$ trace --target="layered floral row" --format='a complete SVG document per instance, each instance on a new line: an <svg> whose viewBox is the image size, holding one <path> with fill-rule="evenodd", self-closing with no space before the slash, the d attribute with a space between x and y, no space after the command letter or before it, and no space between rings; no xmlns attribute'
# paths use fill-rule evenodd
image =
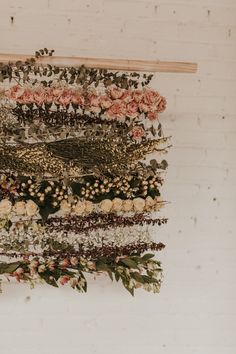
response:
<svg viewBox="0 0 236 354"><path fill-rule="evenodd" d="M96 115L103 114L108 119L117 119L121 120L127 118L134 119L144 112L146 118L152 121L157 119L159 113L163 112L166 107L166 99L156 91L149 89L139 90L141 89L122 89L116 86L110 86L103 95L102 93L93 90L85 91L77 87L73 88L62 86L45 87L40 85L24 87L17 85L15 85L5 92L6 97L22 105L30 105L34 104L39 107L44 106L48 108L53 104L57 106L68 107L71 105L75 108L80 108L84 112L91 113Z"/></svg>

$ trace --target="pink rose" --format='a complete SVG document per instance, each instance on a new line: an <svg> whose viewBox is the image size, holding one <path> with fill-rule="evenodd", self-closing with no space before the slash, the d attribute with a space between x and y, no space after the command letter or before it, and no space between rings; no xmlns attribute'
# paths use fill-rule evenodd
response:
<svg viewBox="0 0 236 354"><path fill-rule="evenodd" d="M124 92L124 89L119 88L115 85L111 85L108 89L109 90L107 90L111 97L111 98L115 100L121 98Z"/></svg>
<svg viewBox="0 0 236 354"><path fill-rule="evenodd" d="M144 94L142 90L135 90L133 93L133 99L136 100L134 101L138 103L141 102L144 96Z"/></svg>
<svg viewBox="0 0 236 354"><path fill-rule="evenodd" d="M41 88L34 90L34 102L39 105L42 105L46 100L47 93L46 93L45 89Z"/></svg>
<svg viewBox="0 0 236 354"><path fill-rule="evenodd" d="M51 88L47 88L46 93L47 91L45 102L48 103L52 103L54 98L53 95L53 90Z"/></svg>
<svg viewBox="0 0 236 354"><path fill-rule="evenodd" d="M151 105L159 102L161 96L160 95L157 91L149 90L148 89L144 91L144 93L143 102L148 105Z"/></svg>
<svg viewBox="0 0 236 354"><path fill-rule="evenodd" d="M161 99L159 103L158 102L158 106L157 110L159 113L163 112L166 108L166 106L167 102L165 98L161 96Z"/></svg>
<svg viewBox="0 0 236 354"><path fill-rule="evenodd" d="M157 111L150 111L149 113L148 111L147 118L151 121L153 121L157 119L158 115Z"/></svg>
<svg viewBox="0 0 236 354"><path fill-rule="evenodd" d="M61 285L65 285L70 279L70 277L66 275L62 276L58 279Z"/></svg>
<svg viewBox="0 0 236 354"><path fill-rule="evenodd" d="M133 128L131 132L132 137L136 140L140 140L144 135L145 133L144 129L140 126L137 126L133 127Z"/></svg>
<svg viewBox="0 0 236 354"><path fill-rule="evenodd" d="M88 98L88 102L89 106L99 107L100 102L99 101L99 96L98 96L95 94L89 94Z"/></svg>
<svg viewBox="0 0 236 354"><path fill-rule="evenodd" d="M100 105L103 109L107 109L110 108L111 104L112 106L112 100L106 95L102 95L101 97L100 95L99 101Z"/></svg>
<svg viewBox="0 0 236 354"><path fill-rule="evenodd" d="M20 98L20 102L24 104L33 103L34 101L34 95L32 90L30 89L25 89L25 90L21 97Z"/></svg>
<svg viewBox="0 0 236 354"><path fill-rule="evenodd" d="M108 118L114 119L116 118L120 119L125 118L126 112L126 106L124 102L120 100L115 100L111 107L107 110L106 114Z"/></svg>
<svg viewBox="0 0 236 354"><path fill-rule="evenodd" d="M126 107L126 115L131 118L134 118L138 116L138 106L136 102L135 101L131 101L133 102L128 103Z"/></svg>
<svg viewBox="0 0 236 354"><path fill-rule="evenodd" d="M53 87L52 90L52 95L55 97L60 97L62 95L63 91L63 89L59 87Z"/></svg>
<svg viewBox="0 0 236 354"><path fill-rule="evenodd" d="M16 100L20 97L21 97L24 92L24 90L21 86L17 85L15 85L12 87L7 91L6 92L6 96L11 99Z"/></svg>
<svg viewBox="0 0 236 354"><path fill-rule="evenodd" d="M84 96L80 93L76 93L78 92L74 93L72 97L72 101L73 103L78 105L82 107L83 106L84 106L85 101Z"/></svg>
<svg viewBox="0 0 236 354"><path fill-rule="evenodd" d="M70 266L70 260L68 259L64 259L60 262L60 266L62 267L66 267Z"/></svg>
<svg viewBox="0 0 236 354"><path fill-rule="evenodd" d="M130 103L133 99L132 95L132 91L130 90L126 90L122 96L121 98L123 102L128 103Z"/></svg>
<svg viewBox="0 0 236 354"><path fill-rule="evenodd" d="M12 273L12 276L15 277L15 278L19 283L22 278L24 273L24 269L20 267L19 269L18 267L16 271Z"/></svg>
<svg viewBox="0 0 236 354"><path fill-rule="evenodd" d="M61 105L65 106L69 105L72 99L72 92L69 90L63 90L62 94L61 95L58 99L59 104L63 104Z"/></svg>
<svg viewBox="0 0 236 354"><path fill-rule="evenodd" d="M145 113L149 111L149 106L146 104L142 102L141 101L138 105L140 111Z"/></svg>

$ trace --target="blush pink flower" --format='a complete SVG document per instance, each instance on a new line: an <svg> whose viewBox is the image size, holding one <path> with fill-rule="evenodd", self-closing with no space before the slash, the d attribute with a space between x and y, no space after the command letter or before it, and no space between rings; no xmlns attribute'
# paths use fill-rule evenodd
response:
<svg viewBox="0 0 236 354"><path fill-rule="evenodd" d="M144 92L141 90L135 90L133 93L133 97L134 101L138 103L141 102L144 96Z"/></svg>
<svg viewBox="0 0 236 354"><path fill-rule="evenodd" d="M131 101L133 102L128 103L126 107L126 115L131 118L134 118L138 116L138 105L135 101Z"/></svg>
<svg viewBox="0 0 236 354"><path fill-rule="evenodd" d="M107 117L111 119L115 119L116 118L121 119L125 118L126 112L126 106L124 102L120 100L115 100L113 104L111 106L107 111L106 113Z"/></svg>
<svg viewBox="0 0 236 354"><path fill-rule="evenodd" d="M132 137L136 140L140 140L144 135L145 133L144 129L140 126L134 126L131 132Z"/></svg>
<svg viewBox="0 0 236 354"><path fill-rule="evenodd" d="M63 89L59 87L53 87L52 90L52 95L56 98L60 97L62 95L63 91Z"/></svg>
<svg viewBox="0 0 236 354"><path fill-rule="evenodd" d="M161 97L159 93L156 91L147 89L147 90L144 91L144 93L143 102L148 105L151 105L159 102L160 101L160 97Z"/></svg>
<svg viewBox="0 0 236 354"><path fill-rule="evenodd" d="M32 90L30 89L25 89L23 93L18 100L20 100L20 102L24 104L33 103L34 101L34 94Z"/></svg>
<svg viewBox="0 0 236 354"><path fill-rule="evenodd" d="M46 100L47 93L45 89L41 88L39 88L34 91L34 102L39 105L42 105Z"/></svg>
<svg viewBox="0 0 236 354"><path fill-rule="evenodd" d="M20 98L24 92L24 89L20 86L18 85L14 85L14 86L10 88L10 89L6 91L6 96L11 99L16 100L18 100L19 96Z"/></svg>
<svg viewBox="0 0 236 354"><path fill-rule="evenodd" d="M124 92L124 89L122 89L116 86L117 85L112 85L107 89L109 90L107 90L112 99L117 100L115 99L120 99L122 96Z"/></svg>
<svg viewBox="0 0 236 354"><path fill-rule="evenodd" d="M95 107L99 107L100 103L99 100L100 102L99 96L95 94L89 94L88 97L88 105L91 106Z"/></svg>
<svg viewBox="0 0 236 354"><path fill-rule="evenodd" d="M157 119L158 115L157 111L151 111L147 113L147 118L151 121L153 121Z"/></svg>
<svg viewBox="0 0 236 354"><path fill-rule="evenodd" d="M67 282L68 284L68 282L70 279L70 277L66 275L62 276L61 276L58 280L61 285L65 285Z"/></svg>
<svg viewBox="0 0 236 354"><path fill-rule="evenodd" d="M20 267L21 268L17 268L17 270L12 273L12 276L15 277L15 278L19 283L22 278L24 273L24 269Z"/></svg>
<svg viewBox="0 0 236 354"><path fill-rule="evenodd" d="M62 267L66 267L70 266L70 260L66 258L64 259L60 262L60 266Z"/></svg>
<svg viewBox="0 0 236 354"><path fill-rule="evenodd" d="M85 103L85 99L83 95L81 93L77 92L75 92L72 97L72 101L73 103L78 105L79 106L83 107Z"/></svg>
<svg viewBox="0 0 236 354"><path fill-rule="evenodd" d="M64 90L58 100L59 104L63 104L61 105L65 106L69 105L72 99L72 92L69 90Z"/></svg>
<svg viewBox="0 0 236 354"><path fill-rule="evenodd" d="M149 111L149 106L143 102L140 102L138 105L140 111L145 113Z"/></svg>
<svg viewBox="0 0 236 354"><path fill-rule="evenodd" d="M53 90L51 88L47 88L46 93L47 93L46 95L45 102L48 103L53 103L53 98L54 100L53 94Z"/></svg>
<svg viewBox="0 0 236 354"><path fill-rule="evenodd" d="M166 106L167 102L165 98L161 96L161 99L159 103L158 102L158 107L157 109L159 113L163 112L166 108Z"/></svg>
<svg viewBox="0 0 236 354"><path fill-rule="evenodd" d="M111 104L112 106L112 100L106 95L102 95L101 97L100 95L99 101L100 105L103 109L107 109L110 108Z"/></svg>
<svg viewBox="0 0 236 354"><path fill-rule="evenodd" d="M121 98L122 101L128 104L129 103L132 101L133 101L132 92L131 90L126 90L123 94Z"/></svg>

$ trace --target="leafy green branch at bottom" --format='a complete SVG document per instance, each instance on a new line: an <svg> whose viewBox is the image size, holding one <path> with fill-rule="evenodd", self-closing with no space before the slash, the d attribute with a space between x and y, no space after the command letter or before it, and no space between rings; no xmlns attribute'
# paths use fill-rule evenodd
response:
<svg viewBox="0 0 236 354"><path fill-rule="evenodd" d="M56 287L67 284L80 292L87 292L87 282L84 274L89 273L96 275L103 273L108 274L111 280L121 281L123 285L132 296L137 288L142 288L147 291L159 292L162 280L162 272L161 263L153 258L154 254L147 253L142 256L138 254L130 256L122 256L114 258L110 257L101 257L95 260L90 260L80 257L62 258L50 257L46 258L38 257L26 257L20 260L8 263L4 262L0 263L0 277L5 276L9 279L14 278L19 282L24 282L29 283L32 287L37 283L41 281L45 282L50 285Z"/></svg>

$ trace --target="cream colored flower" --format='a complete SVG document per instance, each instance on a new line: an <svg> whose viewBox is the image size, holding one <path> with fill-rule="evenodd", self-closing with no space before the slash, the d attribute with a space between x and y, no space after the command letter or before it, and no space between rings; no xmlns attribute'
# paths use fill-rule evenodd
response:
<svg viewBox="0 0 236 354"><path fill-rule="evenodd" d="M73 288L77 287L75 286L78 285L78 279L76 278L70 278L69 282L71 287Z"/></svg>
<svg viewBox="0 0 236 354"><path fill-rule="evenodd" d="M102 211L107 212L109 212L112 208L112 201L108 199L103 200L101 203L100 201L100 206L102 210Z"/></svg>
<svg viewBox="0 0 236 354"><path fill-rule="evenodd" d="M39 266L38 269L38 273L42 273L46 271L46 266L43 264Z"/></svg>
<svg viewBox="0 0 236 354"><path fill-rule="evenodd" d="M2 201L1 199L0 206L0 217L6 215L10 213L12 208L12 203L7 199L3 199Z"/></svg>
<svg viewBox="0 0 236 354"><path fill-rule="evenodd" d="M94 208L94 206L92 202L90 201L85 201L85 212L88 213L92 213Z"/></svg>
<svg viewBox="0 0 236 354"><path fill-rule="evenodd" d="M25 207L26 207L26 214L31 217L35 215L36 215L37 211L38 213L38 208L37 204L32 201L33 200L28 200Z"/></svg>
<svg viewBox="0 0 236 354"><path fill-rule="evenodd" d="M123 205L122 208L124 212L128 212L132 210L133 208L133 201L128 199L123 201Z"/></svg>
<svg viewBox="0 0 236 354"><path fill-rule="evenodd" d="M145 200L143 198L137 197L139 198L135 198L133 201L134 206L134 210L137 211L142 212L145 208Z"/></svg>
<svg viewBox="0 0 236 354"><path fill-rule="evenodd" d="M78 258L74 256L73 255L70 259L70 263L74 266L78 265Z"/></svg>
<svg viewBox="0 0 236 354"><path fill-rule="evenodd" d="M122 207L123 203L122 199L118 198L114 198L112 202L113 205L112 208L114 211L118 212L122 210Z"/></svg>
<svg viewBox="0 0 236 354"><path fill-rule="evenodd" d="M18 201L20 202L16 202L13 208L14 212L18 215L24 215L26 213L26 209L25 202L23 201Z"/></svg>
<svg viewBox="0 0 236 354"><path fill-rule="evenodd" d="M82 215L84 213L85 209L85 203L81 201L78 201L76 205L75 204L74 212L78 215Z"/></svg>
<svg viewBox="0 0 236 354"><path fill-rule="evenodd" d="M60 212L62 212L64 214L69 214L71 211L71 205L65 200L63 200L60 204Z"/></svg>
<svg viewBox="0 0 236 354"><path fill-rule="evenodd" d="M156 204L154 199L150 196L148 196L145 201L146 210L148 210L148 211L153 209L155 204Z"/></svg>

